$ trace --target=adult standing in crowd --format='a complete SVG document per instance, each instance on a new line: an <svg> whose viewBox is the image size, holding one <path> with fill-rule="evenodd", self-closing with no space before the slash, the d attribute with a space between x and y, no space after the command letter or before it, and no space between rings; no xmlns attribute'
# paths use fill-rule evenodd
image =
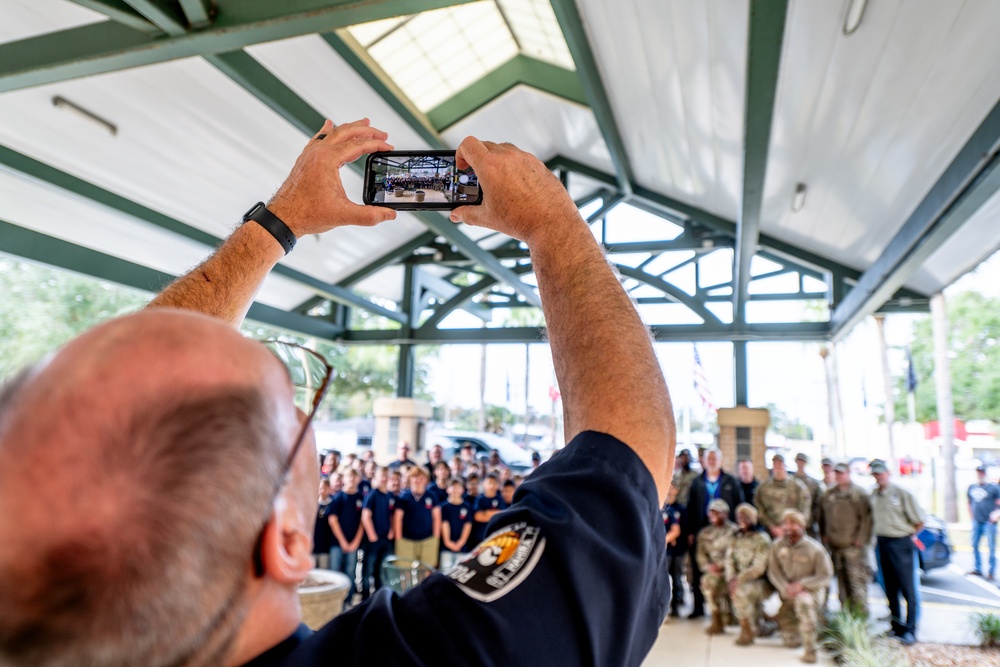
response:
<svg viewBox="0 0 1000 667"><path fill-rule="evenodd" d="M796 454L795 461L797 470L794 476L802 482L808 490L810 495L810 511L808 515L809 524L807 528L807 534L814 539L819 540L820 538L817 520L819 512L819 507L823 490L821 482L808 475L806 468L809 462L809 457L805 454L800 452Z"/></svg>
<svg viewBox="0 0 1000 667"><path fill-rule="evenodd" d="M704 616L704 599L701 586L701 572L696 558L698 534L709 522L709 505L714 500L720 499L726 501L728 508L728 519L732 522L735 518L735 507L743 501L742 490L736 478L722 470L722 452L715 447L704 452L704 471L695 478L691 485L686 517L691 569L690 580L694 602L692 611L688 618L699 618Z"/></svg>
<svg viewBox="0 0 1000 667"><path fill-rule="evenodd" d="M807 518L799 510L789 509L784 512L782 520L782 536L772 545L768 567L768 578L779 594L782 604L778 614L779 627L786 647L793 648L804 646L802 661L809 664L817 662L816 642L819 625L819 612L823 605L829 583L833 573L831 561L825 549L819 543L805 535Z"/></svg>
<svg viewBox="0 0 1000 667"><path fill-rule="evenodd" d="M686 449L682 449L676 456L675 470L673 478L673 483L677 484L678 490L677 502L686 507L688 504L691 485L700 473L692 468L690 451Z"/></svg>
<svg viewBox="0 0 1000 667"><path fill-rule="evenodd" d="M666 533L665 541L666 551L666 566L671 582L671 593L669 617L675 618L679 616L679 609L684 600L684 563L687 551L687 542L683 534L685 511L684 505L678 502L679 490L675 482L671 482L667 495L667 500L661 511Z"/></svg>
<svg viewBox="0 0 1000 667"><path fill-rule="evenodd" d="M839 463L834 467L837 486L827 490L822 496L819 511L819 524L823 544L829 549L838 587L838 593L842 609L849 609L864 616L868 615L868 590L871 575L868 557L868 548L872 535L872 511L870 497L862 488L852 482L848 463Z"/></svg>
<svg viewBox="0 0 1000 667"><path fill-rule="evenodd" d="M145 312L103 324L75 339L46 362L19 375L0 391L0 585L0 662L22 664L232 665L317 664L560 664L639 665L655 639L667 603L660 501L666 494L675 443L672 404L648 332L570 196L542 162L512 146L465 140L457 151L458 167L474 167L486 196L482 205L452 211L452 219L488 227L527 243L537 275L565 417L567 447L521 485L515 506L490 522L504 539L482 548L501 555L516 542L520 556L498 562L478 557L431 576L400 599L384 589L312 635L300 622L297 585L309 575L319 467L309 422L294 407L294 390L284 367L266 348L236 332L269 270L284 256L292 240L348 224L373 225L394 217L393 211L351 204L340 181L339 168L366 153L390 149L385 135L362 121L335 127L329 121L309 143L268 208L288 234L257 224L259 205L211 258L166 289ZM64 465L74 469L59 498L42 497L38 484Z"/></svg>
<svg viewBox="0 0 1000 667"><path fill-rule="evenodd" d="M397 459L388 464L389 471L398 470L404 466L416 466L417 464L409 458L410 444L404 441L399 446Z"/></svg>
<svg viewBox="0 0 1000 667"><path fill-rule="evenodd" d="M988 483L986 475L986 468L981 465L976 468L977 478L977 483L970 485L967 494L970 514L972 521L972 534L971 538L974 557L974 568L970 575L983 576L983 571L980 550L980 545L982 538L986 538L988 554L988 573L985 578L989 581L993 581L996 573L996 541L997 525L995 513L1000 505L1000 485Z"/></svg>
<svg viewBox="0 0 1000 667"><path fill-rule="evenodd" d="M808 519L811 506L811 501L808 489L800 480L788 474L783 454L775 454L772 458L772 476L761 483L757 490L756 499L760 522L775 539L781 537L782 517L786 510L795 509Z"/></svg>
<svg viewBox="0 0 1000 667"><path fill-rule="evenodd" d="M871 494L874 532L876 536L876 555L880 566L891 615L891 632L907 645L915 643L919 610L919 596L916 573L918 561L914 539L924 525L924 514L912 494L891 482L887 466L881 460L875 460L870 467L877 484ZM902 615L900 597L905 600L907 607L905 619Z"/></svg>
<svg viewBox="0 0 1000 667"><path fill-rule="evenodd" d="M737 463L737 473L741 486L745 503L754 504L756 491L760 483L754 474L754 469L753 462L749 459L740 459Z"/></svg>
<svg viewBox="0 0 1000 667"><path fill-rule="evenodd" d="M834 469L835 463L830 457L824 457L821 462L821 466L823 471L823 478L822 483L824 491L825 490L833 488L838 485Z"/></svg>

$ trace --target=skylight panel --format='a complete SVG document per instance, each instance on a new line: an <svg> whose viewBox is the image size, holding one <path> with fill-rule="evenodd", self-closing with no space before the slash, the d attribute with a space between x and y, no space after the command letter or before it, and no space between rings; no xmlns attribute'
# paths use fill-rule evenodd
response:
<svg viewBox="0 0 1000 667"><path fill-rule="evenodd" d="M380 39L391 33L402 24L412 17L407 15L398 17L375 21L350 27L349 32L363 47L367 48Z"/></svg>
<svg viewBox="0 0 1000 667"><path fill-rule="evenodd" d="M575 65L549 0L497 0L502 12L518 41L522 54L571 70L575 70Z"/></svg>
<svg viewBox="0 0 1000 667"><path fill-rule="evenodd" d="M517 55L518 46L494 1L483 1L426 12L400 20L394 25L385 21L374 22L382 25L377 30L368 28L369 24L350 28L351 34L364 45L362 37L369 40L369 54L421 111L428 111Z"/></svg>

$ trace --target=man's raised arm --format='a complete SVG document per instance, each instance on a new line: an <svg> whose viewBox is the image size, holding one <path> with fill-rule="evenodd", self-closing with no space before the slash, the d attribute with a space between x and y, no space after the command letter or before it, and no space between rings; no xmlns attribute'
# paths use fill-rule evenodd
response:
<svg viewBox="0 0 1000 667"><path fill-rule="evenodd" d="M540 291L555 369L563 399L566 441L587 429L610 434L630 446L651 472L661 499L665 497L673 465L675 426L667 388L647 330L576 206L556 177L536 158L508 144L499 145L469 137L458 148L458 167L473 166L483 190L483 205L458 208L452 214L452 220L495 229L528 244Z"/></svg>
<svg viewBox="0 0 1000 667"><path fill-rule="evenodd" d="M367 153L393 149L386 141L387 134L370 126L367 118L335 127L329 119L302 151L286 180L266 207L285 224L297 238L310 234L319 234L339 226L350 225L372 226L395 217L395 212L386 208L356 205L347 198L339 174L340 168ZM242 225L203 263L165 288L148 306L152 308L177 308L195 311L218 318L238 327L242 322L265 277L285 253L281 244L258 223L249 222Z"/></svg>

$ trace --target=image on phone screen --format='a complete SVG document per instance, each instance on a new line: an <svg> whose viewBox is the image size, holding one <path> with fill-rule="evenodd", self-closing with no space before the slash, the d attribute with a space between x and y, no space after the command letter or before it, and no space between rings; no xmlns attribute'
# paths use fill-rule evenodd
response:
<svg viewBox="0 0 1000 667"><path fill-rule="evenodd" d="M366 204L383 206L404 210L445 210L467 205L480 204L482 195L477 176L472 169L460 170L456 168L455 151L394 151L370 154L366 166L364 200Z"/></svg>

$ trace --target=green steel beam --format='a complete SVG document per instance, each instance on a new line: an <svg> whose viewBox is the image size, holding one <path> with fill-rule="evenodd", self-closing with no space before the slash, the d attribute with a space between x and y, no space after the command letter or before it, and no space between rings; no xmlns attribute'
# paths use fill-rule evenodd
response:
<svg viewBox="0 0 1000 667"><path fill-rule="evenodd" d="M629 162L628 155L593 53L575 0L552 0L551 4L575 64L587 101L595 116L615 167L617 186L620 192L627 196L631 194L632 185L635 179Z"/></svg>
<svg viewBox="0 0 1000 667"><path fill-rule="evenodd" d="M716 325L697 324L687 325L655 324L648 327L657 342L715 342L738 341L763 342L784 341L822 342L827 340L829 326L824 322L803 322L805 323L748 324L741 328L728 324ZM439 329L421 327L413 333L412 338L401 338L399 330L348 330L337 341L342 343L354 344L398 345L402 344L421 345L503 343L529 343L546 341L546 328L532 327Z"/></svg>
<svg viewBox="0 0 1000 667"><path fill-rule="evenodd" d="M657 277L623 265L616 265L620 274L633 279L662 291L678 303L682 304L704 320L706 324L711 324L715 325L722 324L718 317L706 308L704 304L677 287Z"/></svg>
<svg viewBox="0 0 1000 667"><path fill-rule="evenodd" d="M427 117L434 128L441 132L499 97L518 84L527 85L578 104L587 105L587 99L576 73L524 55L518 55L428 112Z"/></svg>
<svg viewBox="0 0 1000 667"><path fill-rule="evenodd" d="M735 404L738 406L748 406L748 380L747 357L747 340L738 340L733 342L734 372L734 384Z"/></svg>
<svg viewBox="0 0 1000 667"><path fill-rule="evenodd" d="M401 338L411 338L419 317L419 286L417 282L416 267L412 265L405 265L404 270L404 279L402 309L407 315L407 320L401 328L399 334ZM415 381L415 353L413 344L399 344L397 372L397 397L413 397Z"/></svg>
<svg viewBox="0 0 1000 667"><path fill-rule="evenodd" d="M145 17L134 10L132 6L128 4L123 0L71 0L71 2L101 14L115 22L151 36L160 36L165 33Z"/></svg>
<svg viewBox="0 0 1000 667"><path fill-rule="evenodd" d="M757 253L760 234L764 188L773 116L778 83L783 39L789 0L750 0L743 149L743 182L734 256L734 275L735 283L733 294L734 317L739 322L745 322L745 308L750 280L750 267L753 256Z"/></svg>
<svg viewBox="0 0 1000 667"><path fill-rule="evenodd" d="M277 112L307 136L312 136L322 125L322 116L278 78L251 57L245 55L226 58L221 71ZM466 235L444 215L428 211L414 211L410 213L436 235L444 237L461 252L484 268L488 272L509 285L534 305L540 306L540 298L534 288L525 284L511 271L502 265L500 261ZM363 174L364 166L359 159L347 166L356 172Z"/></svg>
<svg viewBox="0 0 1000 667"><path fill-rule="evenodd" d="M180 35L157 38L112 21L91 24L6 43L0 45L0 92L8 91L190 57L234 51L255 44L310 34L327 32L361 23L466 3L472 0L285 0L215 0L217 12L214 23L205 29Z"/></svg>
<svg viewBox="0 0 1000 667"><path fill-rule="evenodd" d="M831 315L832 335L837 339L848 333L860 321L878 308L938 249L969 220L1000 190L1000 101L988 114L899 230L879 257L850 290Z"/></svg>
<svg viewBox="0 0 1000 667"><path fill-rule="evenodd" d="M635 201L644 203L669 218L689 219L735 239L737 227L735 223L722 217L643 187L636 184L633 188L633 196L625 201L630 202ZM759 245L771 252L770 258L777 256L783 257L781 261L788 260L818 269L840 274L849 279L856 280L862 275L861 271L846 266L810 251L762 233L759 239ZM550 168L563 167L597 181L614 186L615 178L610 174L562 156L556 156L545 163ZM925 299L929 297L913 290L903 288L896 293L896 297L919 299Z"/></svg>
<svg viewBox="0 0 1000 667"><path fill-rule="evenodd" d="M212 23L214 11L210 0L179 0L180 6L190 27L194 29L200 29L206 27Z"/></svg>
<svg viewBox="0 0 1000 667"><path fill-rule="evenodd" d="M0 220L0 252L155 294L172 281L175 276L6 222ZM259 303L254 303L247 314L250 319L312 337L332 339L341 335L343 330L328 322L288 312Z"/></svg>
<svg viewBox="0 0 1000 667"><path fill-rule="evenodd" d="M178 4L169 0L125 0L126 3L168 35L174 36L184 35L187 31L187 20Z"/></svg>
<svg viewBox="0 0 1000 667"><path fill-rule="evenodd" d="M210 247L215 247L222 243L222 239L111 192L4 146L0 146L0 164L31 177L123 213L159 228ZM356 307L399 321L404 315L373 303L347 289L326 283L280 263L274 268L274 272L308 287L325 298Z"/></svg>
<svg viewBox="0 0 1000 667"><path fill-rule="evenodd" d="M346 30L339 33L328 32L320 35L388 105L433 149L445 149L449 148L425 114L419 111L402 91L356 40Z"/></svg>
<svg viewBox="0 0 1000 667"><path fill-rule="evenodd" d="M346 288L350 287L388 266L398 262L420 248L433 242L438 236L431 232L425 232L393 249L364 266L338 282L339 286Z"/></svg>

